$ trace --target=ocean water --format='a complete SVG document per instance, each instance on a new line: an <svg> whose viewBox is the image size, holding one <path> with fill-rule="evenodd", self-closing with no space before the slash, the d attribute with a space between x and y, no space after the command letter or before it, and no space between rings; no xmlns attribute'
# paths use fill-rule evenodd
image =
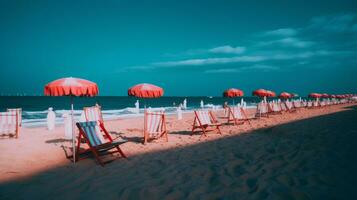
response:
<svg viewBox="0 0 357 200"><path fill-rule="evenodd" d="M136 100L139 100L140 104L140 113L144 112L144 106L153 108L154 109L165 109L166 114L175 113L177 106L186 98L187 100L187 111L191 111L200 107L200 101L203 100L205 108L211 108L214 106L221 108L225 101L231 104L241 102L241 97L234 98L215 97L164 97L152 99L139 99L134 97L102 96L97 97L77 97L73 98L75 114L76 119L81 115L83 107L96 105L94 104L97 103L102 106L102 110L104 119L114 119L122 117L134 117L139 115L134 113L134 109ZM46 125L47 109L52 106L56 114L56 124L63 123L62 115L70 110L71 101L71 97L57 97L35 96L0 96L0 111L4 111L8 108L22 108L22 112L23 126L41 126ZM243 97L244 101L246 101L248 106L254 106L260 99L256 97Z"/></svg>

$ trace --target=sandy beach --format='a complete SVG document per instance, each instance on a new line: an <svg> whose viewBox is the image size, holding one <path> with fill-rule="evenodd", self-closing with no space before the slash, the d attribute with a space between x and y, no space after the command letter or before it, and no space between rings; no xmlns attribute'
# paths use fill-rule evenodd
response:
<svg viewBox="0 0 357 200"><path fill-rule="evenodd" d="M183 120L177 121L175 116L168 116L169 142L157 141L145 145L141 144L142 132L140 125L144 123L141 118L125 119L105 122L105 125L114 137L121 137L130 140L121 147L129 158L116 160L102 167L92 158L80 161L75 166L64 156L72 143L63 139L63 127L56 127L55 131L50 132L43 128L22 128L19 139L2 139L0 145L0 199L95 199L99 197L109 199L266 199L352 199L356 197L354 190L357 176L356 145L357 128L355 124L357 115L356 106L348 105L337 105L321 109L301 109L294 113L288 113L252 121L253 129L247 124L238 126L228 125L222 126L222 135L211 132L206 138L199 135L190 136L190 130L193 119L193 114L185 114ZM224 113L216 113L220 116Z"/></svg>

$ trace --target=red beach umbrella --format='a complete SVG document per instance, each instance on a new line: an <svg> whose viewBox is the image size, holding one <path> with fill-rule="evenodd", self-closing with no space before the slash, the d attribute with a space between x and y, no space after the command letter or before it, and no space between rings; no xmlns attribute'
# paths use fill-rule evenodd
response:
<svg viewBox="0 0 357 200"><path fill-rule="evenodd" d="M235 88L231 88L229 89L228 89L223 92L223 96L226 97L232 98L235 97L239 97L244 95L243 91Z"/></svg>
<svg viewBox="0 0 357 200"><path fill-rule="evenodd" d="M254 96L263 97L268 96L267 91L264 89L258 89L252 92L253 97Z"/></svg>
<svg viewBox="0 0 357 200"><path fill-rule="evenodd" d="M71 78L64 78L53 81L49 83L45 86L44 93L47 96L93 96L97 95L99 91L96 83L83 79L75 78L69 77Z"/></svg>
<svg viewBox="0 0 357 200"><path fill-rule="evenodd" d="M325 93L320 95L322 96L320 97L325 98L329 98L330 95Z"/></svg>
<svg viewBox="0 0 357 200"><path fill-rule="evenodd" d="M73 159L74 164L76 159L75 156L75 136L73 118L73 96L93 96L98 95L99 92L97 84L93 82L87 80L76 78L71 77L67 78L64 78L53 81L47 84L44 89L44 94L47 96L71 96L71 106L72 128L72 137Z"/></svg>
<svg viewBox="0 0 357 200"><path fill-rule="evenodd" d="M286 98L284 99L290 98L293 96L291 94L286 92L282 92L279 96L281 98Z"/></svg>
<svg viewBox="0 0 357 200"><path fill-rule="evenodd" d="M313 98L319 98L323 95L316 93L310 93L308 96L308 97Z"/></svg>
<svg viewBox="0 0 357 200"><path fill-rule="evenodd" d="M276 93L272 91L268 90L267 91L267 96L270 97L275 97L276 95Z"/></svg>
<svg viewBox="0 0 357 200"><path fill-rule="evenodd" d="M128 89L128 94L129 96L133 96L141 98L157 98L163 96L164 92L164 90L160 87L151 84L145 83L141 84L138 84Z"/></svg>

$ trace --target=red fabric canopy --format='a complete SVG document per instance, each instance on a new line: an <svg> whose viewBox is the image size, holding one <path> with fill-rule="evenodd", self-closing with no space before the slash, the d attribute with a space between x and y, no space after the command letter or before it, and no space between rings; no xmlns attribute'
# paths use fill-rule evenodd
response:
<svg viewBox="0 0 357 200"><path fill-rule="evenodd" d="M320 96L323 98L329 98L330 95L325 93Z"/></svg>
<svg viewBox="0 0 357 200"><path fill-rule="evenodd" d="M47 84L44 89L44 94L48 96L72 96L70 95L77 96L93 96L98 95L99 92L97 84L93 82L86 80L77 78L73 78L72 77L68 78L64 78L53 81Z"/></svg>
<svg viewBox="0 0 357 200"><path fill-rule="evenodd" d="M323 95L316 93L310 93L308 96L308 97L313 98L319 98Z"/></svg>
<svg viewBox="0 0 357 200"><path fill-rule="evenodd" d="M286 92L282 92L279 96L281 98L290 98L294 95L290 95L292 94Z"/></svg>
<svg viewBox="0 0 357 200"><path fill-rule="evenodd" d="M145 83L141 84L139 84L132 87L128 89L128 94L129 96L133 96L141 98L157 98L163 96L164 90L160 87L151 84Z"/></svg>
<svg viewBox="0 0 357 200"><path fill-rule="evenodd" d="M262 97L267 96L267 91L264 89L259 89L252 92L254 93L251 93L255 96Z"/></svg>
<svg viewBox="0 0 357 200"><path fill-rule="evenodd" d="M244 95L243 91L235 88L231 88L226 90L225 90L223 94L224 97L228 97L230 98L235 97L239 97Z"/></svg>
<svg viewBox="0 0 357 200"><path fill-rule="evenodd" d="M272 91L268 90L265 92L267 92L267 96L270 97L275 97L276 95L276 93Z"/></svg>

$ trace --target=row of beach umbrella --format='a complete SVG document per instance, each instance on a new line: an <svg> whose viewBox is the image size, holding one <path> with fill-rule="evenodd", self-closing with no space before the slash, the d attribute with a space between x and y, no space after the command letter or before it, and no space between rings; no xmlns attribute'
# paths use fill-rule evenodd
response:
<svg viewBox="0 0 357 200"><path fill-rule="evenodd" d="M64 78L53 81L47 84L44 89L44 94L47 96L70 96L71 102L71 116L73 116L73 98L75 96L86 96L91 97L95 96L99 94L99 90L97 84L93 82L87 80L76 78L71 77L67 78ZM163 96L164 90L160 87L150 84L145 83L136 85L128 89L128 95L140 98L157 98ZM325 94L311 93L308 97L315 98L345 98L355 96L351 94L339 95L331 95ZM243 91L235 88L231 88L223 92L223 96L232 98L239 97L244 95ZM259 89L252 92L254 96L263 97L276 97L276 93L272 91L263 89ZM72 118L72 138L73 158L73 162L75 162L75 138L73 117ZM288 93L283 91L279 96L281 98L290 98L298 95Z"/></svg>

